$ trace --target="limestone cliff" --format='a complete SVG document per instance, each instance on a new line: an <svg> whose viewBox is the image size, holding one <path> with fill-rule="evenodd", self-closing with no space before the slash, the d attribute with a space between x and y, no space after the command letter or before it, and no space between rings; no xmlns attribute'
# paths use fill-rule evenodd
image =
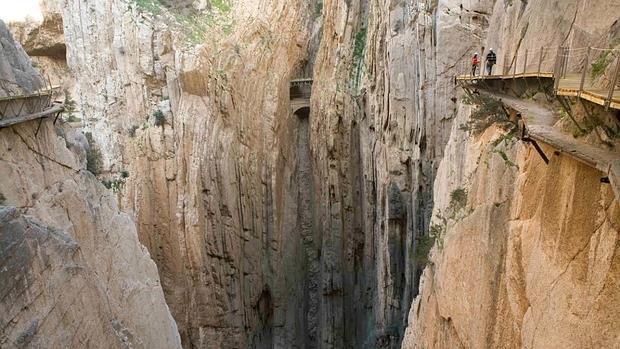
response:
<svg viewBox="0 0 620 349"><path fill-rule="evenodd" d="M503 127L491 127L478 136L468 134L466 126L474 109L459 100L458 116L451 129L451 135L437 175L434 192L435 204L431 229L438 237L429 266L422 277L422 293L415 301L409 317L410 325L402 348L611 348L619 345L617 334L620 330L614 318L620 309L618 260L619 256L619 205L610 185L600 181L604 174L544 145L543 152L552 156L547 166L531 145L517 141ZM499 48L501 66L513 61L518 49L565 45L576 47L613 45L617 32L619 5L613 2L588 3L571 0L555 5L546 1L510 2L498 1L482 15L488 26L482 37L482 46ZM610 127L617 128L618 117L611 112ZM603 117L606 112L595 106L587 106ZM565 121L557 123L556 128L566 130ZM538 102L547 104L547 98L533 98ZM610 144L604 145L597 141L601 148L609 149Z"/></svg>
<svg viewBox="0 0 620 349"><path fill-rule="evenodd" d="M178 324L184 344L188 348L290 347L304 340L302 327L290 319L303 319L304 309L297 304L303 300L290 289L303 286L304 278L291 269L301 254L296 247L301 241L290 237L292 213L281 204L290 196L291 169L297 161L287 155L296 137L291 125L288 104L288 80L301 71L308 38L306 27L314 7L300 2L250 1L232 6L227 2L208 8L192 5L166 6L166 2L156 2L154 7L145 7L133 1L68 1L63 13L70 69L77 78L78 98L86 124L103 155L99 178L121 184L117 189L122 208L136 216L140 239L148 248L159 269L167 301Z"/></svg>
<svg viewBox="0 0 620 349"><path fill-rule="evenodd" d="M0 347L23 347L172 348L181 346L177 328L166 305L156 268L145 248L139 243L134 222L126 215L119 212L113 197L97 179L85 169L85 155L88 145L83 135L67 126L54 125L52 117L39 125L36 120L0 129ZM19 45L15 44L4 23L0 21L0 37L2 61L0 96L31 93L42 86L42 80Z"/></svg>
<svg viewBox="0 0 620 349"><path fill-rule="evenodd" d="M115 257L138 258L133 263L149 269L148 279L156 280L146 254L135 240L129 216L137 221L137 236L156 264L165 297L185 348L393 348L598 347L614 347L619 300L617 264L618 202L597 171L558 154L548 166L504 124L490 125L478 134L471 133L469 122L477 109L466 103L454 77L473 52L495 47L503 70L513 67L519 51L562 45L611 45L618 36L617 7L611 0L589 5L584 1L409 1L291 0L195 1L147 0L45 0L46 19L41 25L14 27L26 51L39 57L43 71L61 71L81 122L72 124L86 134L45 124L41 131L48 138L22 138L23 153L32 148L59 163L58 171L72 178L67 185L48 184L33 162L16 158L24 185L0 188L20 210L1 211L4 224L27 231L17 237L39 244L51 261L45 278L81 285L87 274L62 275L63 262L95 268L90 259L73 254L74 244L88 243L91 235L72 235L71 224L93 225L92 230L106 232L103 245L120 238L137 251L118 251ZM578 136L586 142L607 149L619 142L607 131L618 125L615 113L593 108L604 121ZM289 105L291 79L313 78L310 106ZM164 334L171 346L178 345L159 298L155 297L163 324L142 328ZM122 219L131 239L118 236L118 229L100 223ZM70 233L67 237L20 214L27 213L46 223ZM122 315L139 322L145 314L134 307ZM558 109L544 94L525 97ZM572 125L566 116L555 127L570 134ZM143 275L131 274L125 283L142 285ZM585 121L585 108L575 105L580 123ZM92 248L91 254L108 256L112 251ZM75 203L61 194L79 192ZM64 139L74 154L56 144ZM56 35L61 16L64 38ZM104 313L87 313L95 322Z"/></svg>

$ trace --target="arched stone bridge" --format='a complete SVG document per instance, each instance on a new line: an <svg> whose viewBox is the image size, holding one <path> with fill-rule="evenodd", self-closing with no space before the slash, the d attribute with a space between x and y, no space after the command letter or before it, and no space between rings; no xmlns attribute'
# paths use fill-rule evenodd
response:
<svg viewBox="0 0 620 349"><path fill-rule="evenodd" d="M310 100L312 89L313 80L309 78L305 79L299 79L291 80L290 85L290 105L291 113L298 116L303 118L309 116L310 108Z"/></svg>

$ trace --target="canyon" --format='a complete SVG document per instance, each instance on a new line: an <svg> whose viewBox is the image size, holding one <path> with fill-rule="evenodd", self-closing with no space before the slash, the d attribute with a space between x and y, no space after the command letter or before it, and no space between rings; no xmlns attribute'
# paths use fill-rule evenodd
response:
<svg viewBox="0 0 620 349"><path fill-rule="evenodd" d="M275 0L41 0L44 21L0 22L0 123L7 118L5 104L50 88L63 113L0 128L0 348L620 348L620 206L614 166L620 169L620 111L581 97L561 97L553 80L540 72L556 75L561 48L568 48L566 70L597 69L591 79L613 93L620 60L620 4L615 1L478 0L378 1L330 0L293 1ZM614 159L602 170L553 144L526 137L528 117L520 104L541 108L553 116L544 129L579 147L589 147ZM471 54L492 48L498 55L497 73L513 76L502 80L458 79L470 65ZM537 76L517 79L517 69L537 65ZM21 117L36 112L19 107Z"/></svg>

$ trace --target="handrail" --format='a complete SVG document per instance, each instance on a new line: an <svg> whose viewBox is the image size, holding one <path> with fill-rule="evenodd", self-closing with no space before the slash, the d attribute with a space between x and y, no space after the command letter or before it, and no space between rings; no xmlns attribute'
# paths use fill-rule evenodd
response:
<svg viewBox="0 0 620 349"><path fill-rule="evenodd" d="M498 64L494 65L492 74L486 74L485 55L480 55L480 75L474 75L471 63L466 61L457 65L457 80L502 79L510 79L534 77L554 78L554 93L581 97L603 105L607 108L613 107L620 110L620 99L616 92L620 90L618 85L620 78L620 49L614 48L606 49L591 47L570 48L561 46L559 47L544 47L534 50L523 48L511 55L504 55ZM556 51L555 57L550 53ZM612 76L607 75L611 70Z"/></svg>
<svg viewBox="0 0 620 349"><path fill-rule="evenodd" d="M4 128L29 121L39 119L62 112L64 109L64 104L60 103L56 103L43 110L36 113L7 118L0 119L0 129Z"/></svg>
<svg viewBox="0 0 620 349"><path fill-rule="evenodd" d="M40 90L37 91L29 94L17 95L0 96L0 102L5 101L27 99L35 97L48 96L52 94L61 87L57 85L58 86L53 86L46 89Z"/></svg>

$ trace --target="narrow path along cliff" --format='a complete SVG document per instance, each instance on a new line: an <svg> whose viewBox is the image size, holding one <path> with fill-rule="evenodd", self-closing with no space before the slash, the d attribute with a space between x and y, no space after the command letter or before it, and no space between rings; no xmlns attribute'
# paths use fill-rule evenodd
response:
<svg viewBox="0 0 620 349"><path fill-rule="evenodd" d="M183 0L24 0L0 5L0 348L371 349L611 348L620 347L620 103L620 7L619 1L457 0Z"/></svg>

